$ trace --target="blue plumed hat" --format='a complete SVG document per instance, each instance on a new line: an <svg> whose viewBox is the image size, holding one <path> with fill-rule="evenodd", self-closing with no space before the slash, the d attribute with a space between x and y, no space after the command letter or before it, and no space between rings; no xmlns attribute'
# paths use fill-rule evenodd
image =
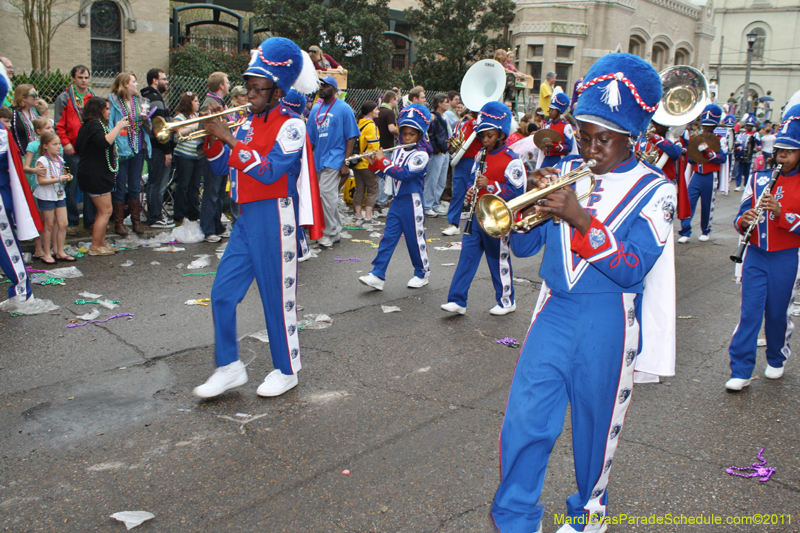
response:
<svg viewBox="0 0 800 533"><path fill-rule="evenodd" d="M747 125L757 126L757 121L756 117L752 114L748 114L746 118L744 123L747 127Z"/></svg>
<svg viewBox="0 0 800 533"><path fill-rule="evenodd" d="M563 114L568 108L570 103L570 99L565 92L559 92L552 95L551 102L549 108L554 109L558 111Z"/></svg>
<svg viewBox="0 0 800 533"><path fill-rule="evenodd" d="M736 122L735 116L731 114L729 114L722 118L721 124L723 127L730 128L734 127Z"/></svg>
<svg viewBox="0 0 800 533"><path fill-rule="evenodd" d="M630 134L637 137L648 128L662 95L662 86L660 76L650 64L637 56L629 54L610 54L601 58L590 68L578 90L580 96L573 116L579 121L593 123L621 133Z"/></svg>
<svg viewBox="0 0 800 533"><path fill-rule="evenodd" d="M706 125L719 126L722 116L722 110L719 106L712 104L708 104L704 109L700 116L701 121L701 125Z"/></svg>
<svg viewBox="0 0 800 533"><path fill-rule="evenodd" d="M403 108L399 115L397 122L399 128L406 126L414 128L420 131L423 135L427 132L431 119L430 111L423 105L412 103Z"/></svg>
<svg viewBox="0 0 800 533"><path fill-rule="evenodd" d="M778 132L774 147L780 149L800 149L800 103L789 109L784 115L784 119Z"/></svg>
<svg viewBox="0 0 800 533"><path fill-rule="evenodd" d="M318 90L318 78L310 57L291 40L280 37L273 37L266 40L258 47L251 51L251 59L247 69L243 75L244 79L250 76L265 78L274 82L286 95L293 86L301 93L308 94Z"/></svg>
<svg viewBox="0 0 800 533"><path fill-rule="evenodd" d="M508 107L501 103L492 101L485 104L481 109L476 120L475 130L477 133L490 129L497 129L509 136L511 124L511 112Z"/></svg>
<svg viewBox="0 0 800 533"><path fill-rule="evenodd" d="M282 99L283 104L287 106L298 114L302 114L305 109L307 101L306 97L296 89L292 88Z"/></svg>

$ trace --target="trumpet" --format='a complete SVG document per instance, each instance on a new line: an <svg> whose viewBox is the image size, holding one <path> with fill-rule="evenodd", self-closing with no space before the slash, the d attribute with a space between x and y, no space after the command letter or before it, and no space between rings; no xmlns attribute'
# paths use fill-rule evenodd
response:
<svg viewBox="0 0 800 533"><path fill-rule="evenodd" d="M356 154L349 157L345 159L345 163L350 163L358 160L372 155L377 154L377 150L373 151L367 152L360 154ZM383 150L384 154L389 153L396 150L404 148L412 147L416 145L416 143L411 143L388 148Z"/></svg>
<svg viewBox="0 0 800 533"><path fill-rule="evenodd" d="M168 142L171 133L191 125L209 120L218 118L244 110L248 109L252 104L248 103L243 105L231 108L207 115L181 121L171 122L167 122L161 117L154 118L152 122L154 135L159 142L163 144ZM207 130L199 130L187 136L179 136L179 140L185 140L202 138L208 135ZM239 126L244 120L240 121L228 121L227 125L229 129Z"/></svg>
<svg viewBox="0 0 800 533"><path fill-rule="evenodd" d="M517 221L517 215L524 209L536 203L541 199L558 190L587 177L591 178L591 185L586 193L578 197L579 201L589 197L595 186L595 177L591 170L596 164L595 160L591 159L572 171L565 174L549 184L545 188L530 191L507 202L495 195L485 195L477 202L476 213L477 219L482 229L489 235L496 238L503 237L512 230L529 229L544 222L553 215L540 212L535 212Z"/></svg>

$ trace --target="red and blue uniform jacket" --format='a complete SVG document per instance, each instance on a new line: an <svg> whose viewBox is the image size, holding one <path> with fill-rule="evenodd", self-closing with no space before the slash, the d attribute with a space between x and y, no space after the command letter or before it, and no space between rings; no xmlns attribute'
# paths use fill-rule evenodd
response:
<svg viewBox="0 0 800 533"><path fill-rule="evenodd" d="M482 173L488 180L488 184L484 187L480 188L478 192L478 198L488 194L496 195L507 201L522 194L525 190L527 175L523 164L516 154L504 145L486 154L485 165ZM479 159L476 155L471 173L475 175L478 170Z"/></svg>
<svg viewBox="0 0 800 533"><path fill-rule="evenodd" d="M780 217L776 217L772 211L765 210L750 238L750 243L768 252L800 248L800 177L796 169L785 175L780 175L771 192L773 196L781 206ZM734 226L740 234L745 234L746 228L741 227L742 216L747 210L756 208L757 201L772 176L773 170L755 172L746 187L739 212L734 221Z"/></svg>
<svg viewBox="0 0 800 533"><path fill-rule="evenodd" d="M572 153L575 141L573 129L570 124L566 122L563 118L559 118L556 122L548 121L543 129L550 129L558 132L562 138L562 142L553 146L551 149L544 151L544 158L540 167L553 167L564 157Z"/></svg>
<svg viewBox="0 0 800 533"><path fill-rule="evenodd" d="M465 141L469 138L474 131L474 120L470 119L462 120L457 126L456 134L462 133ZM482 148L480 141L476 136L476 138L465 152L461 160L472 160Z"/></svg>
<svg viewBox="0 0 800 533"><path fill-rule="evenodd" d="M760 135L755 130L751 131L744 130L739 132L736 137L736 141L735 156L737 160L741 160L745 162L750 162L752 159L746 159L746 154L745 150L749 137L753 138L755 142L754 149L751 156L755 155L755 152L762 149L762 143Z"/></svg>
<svg viewBox="0 0 800 533"><path fill-rule="evenodd" d="M716 153L707 148L704 154L711 160L708 162L698 163L689 159L693 171L702 174L706 174L714 172L719 172L722 164L726 162L728 156L726 147L727 143L724 136L717 135L720 139L721 146L720 153Z"/></svg>
<svg viewBox="0 0 800 533"><path fill-rule="evenodd" d="M395 197L407 196L415 193L423 194L424 180L429 159L428 153L417 145L416 146L393 151L391 161L385 157L381 159L376 159L369 167L370 171L382 173L387 178L392 179L392 190Z"/></svg>

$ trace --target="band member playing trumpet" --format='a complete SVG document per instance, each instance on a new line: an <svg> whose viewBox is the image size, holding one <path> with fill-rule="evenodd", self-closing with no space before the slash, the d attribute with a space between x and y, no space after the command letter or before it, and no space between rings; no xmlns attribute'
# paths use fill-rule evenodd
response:
<svg viewBox="0 0 800 533"><path fill-rule="evenodd" d="M760 202L764 210L761 218L757 216L758 200L773 175L773 170L755 172L745 189L740 210L734 222L735 227L742 235L757 218L757 226L751 235L743 260L742 279L741 315L729 347L731 378L725 385L728 390L737 391L749 385L756 361L757 339L763 320L767 344L765 378L776 379L783 377L785 363L791 352L789 342L793 328L791 316L792 302L797 291L795 283L798 270L798 250L800 246L800 125L800 104L789 109L779 131L775 144L780 173L769 194L765 194Z"/></svg>
<svg viewBox="0 0 800 533"><path fill-rule="evenodd" d="M303 94L314 91L318 82L310 60L295 43L285 38L273 37L263 42L252 54L250 63L243 76L250 106L246 121L232 133L222 120L206 120L203 127L210 133L203 146L214 175L229 173L231 181L231 198L241 205L241 212L219 265L212 289L211 300L215 329L217 370L204 384L194 389L194 394L202 398L210 398L247 382L247 372L239 358L236 328L236 309L256 279L262 299L274 369L257 389L257 395L269 397L280 395L297 385L297 371L301 368L296 313L297 285L297 224L294 205L296 197L300 204L299 223L310 227L312 239L321 237L322 208L304 122L294 111L279 102L294 84Z"/></svg>
<svg viewBox="0 0 800 533"><path fill-rule="evenodd" d="M578 153L574 137L574 133L571 125L562 118L562 114L568 109L570 102L569 96L562 92L558 92L553 95L551 99L550 107L548 111L549 119L543 129L549 129L557 132L561 135L562 141L556 145L549 139L544 139L545 147L539 154L537 162L537 168L550 167L555 167L562 158L566 156Z"/></svg>
<svg viewBox="0 0 800 533"><path fill-rule="evenodd" d="M467 189L473 185L474 179L472 172L475 157L481 149L481 144L477 142L472 142L454 169L452 177L452 195L447 215L449 226L442 230L443 234L449 236L459 235L461 215ZM455 135L462 136L465 140L470 138L474 130L474 117L472 111L465 109L461 122L457 125Z"/></svg>
<svg viewBox="0 0 800 533"><path fill-rule="evenodd" d="M682 153L682 147L679 143L675 143L667 138L669 127L651 120L651 127L637 146L637 157L642 157L646 154L653 158L650 163L661 169L669 180L674 183L676 182L676 177L680 175L680 161Z"/></svg>
<svg viewBox="0 0 800 533"><path fill-rule="evenodd" d="M630 54L610 54L598 60L585 76L574 115L580 126L581 157L567 157L555 168L534 171L528 190L542 186L557 171L567 172L593 158L596 183L592 194L580 203L571 187L559 189L529 208L561 218L560 225L548 220L526 232L511 235L511 250L519 257L531 256L545 248L540 275L544 280L528 334L514 374L500 438L502 479L493 502L492 517L499 532L541 532L544 507L540 501L549 455L562 429L567 406L571 405L574 463L578 492L567 499L566 523L558 533L581 531L606 532L609 475L631 396L637 355L644 349L650 357L661 357L654 347L674 349L674 273L671 232L676 199L675 187L660 173L639 162L632 154L630 140L646 130L662 94L659 75L646 61ZM651 317L649 311L671 307L671 316Z"/></svg>
<svg viewBox="0 0 800 533"><path fill-rule="evenodd" d="M719 137L721 149L717 154L705 144L700 145L699 149L705 160L699 161L690 161L686 172L693 171L688 186L689 204L691 208L691 215L681 221L681 226L679 243L688 243L692 232L691 224L697 205L698 198L700 199L701 217L701 229L702 233L698 240L703 242L711 240L709 236L712 230L715 193L719 179L728 179L727 164L727 145L724 137ZM714 129L719 125L722 114L722 108L710 103L703 111L701 115L701 126L705 135L714 135Z"/></svg>
<svg viewBox="0 0 800 533"><path fill-rule="evenodd" d="M524 166L515 154L505 144L511 125L511 114L506 106L498 102L489 102L483 106L476 122L475 129L486 153L483 170L479 168L478 157L475 158L473 171L476 175L475 186L467 192L468 201L475 195L495 194L508 201L524 192L526 177ZM473 232L463 236L461 254L450 288L447 303L440 306L443 310L459 314L465 314L469 288L485 252L488 265L495 290L497 304L489 310L492 315L505 315L516 310L513 287L513 274L510 260L509 235L498 239L487 235L478 224L473 224Z"/></svg>

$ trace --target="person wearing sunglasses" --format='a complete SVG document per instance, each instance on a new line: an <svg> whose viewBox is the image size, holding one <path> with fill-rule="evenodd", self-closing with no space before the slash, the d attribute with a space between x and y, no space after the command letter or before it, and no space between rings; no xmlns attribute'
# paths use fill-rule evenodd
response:
<svg viewBox="0 0 800 533"><path fill-rule="evenodd" d="M33 122L40 116L35 107L38 99L38 94L32 85L26 84L20 84L15 88L12 106L14 112L14 116L12 120L12 134L20 149L24 154L29 142L37 138Z"/></svg>

